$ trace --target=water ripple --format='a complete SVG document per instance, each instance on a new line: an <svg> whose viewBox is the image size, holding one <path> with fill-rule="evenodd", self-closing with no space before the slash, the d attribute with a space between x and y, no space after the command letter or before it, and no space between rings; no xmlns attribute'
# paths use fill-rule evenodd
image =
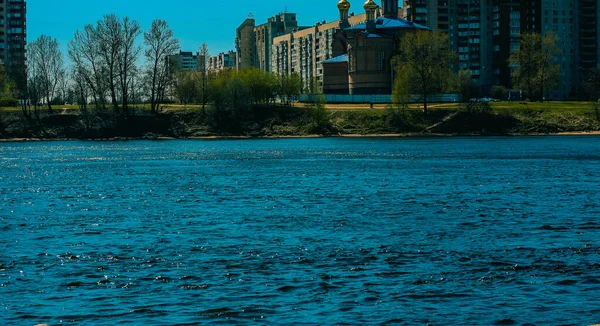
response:
<svg viewBox="0 0 600 326"><path fill-rule="evenodd" d="M596 137L536 137L480 139L328 139L252 141L92 142L0 143L0 308L4 325L45 324L137 324L154 325L241 324L441 324L464 325L593 324L599 322L600 246L597 240L600 212L600 143Z"/></svg>

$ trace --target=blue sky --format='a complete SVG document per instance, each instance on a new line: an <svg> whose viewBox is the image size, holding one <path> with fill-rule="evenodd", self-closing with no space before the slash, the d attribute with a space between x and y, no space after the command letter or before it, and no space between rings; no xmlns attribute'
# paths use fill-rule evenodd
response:
<svg viewBox="0 0 600 326"><path fill-rule="evenodd" d="M297 12L300 25L312 25L316 22L324 20L330 21L338 18L337 0L312 1L306 0L175 0L102 0L98 1L78 0L27 0L27 11L28 40L32 41L42 34L47 34L58 39L63 49L76 31L87 24L92 24L101 19L104 14L115 13L120 16L128 16L139 21L145 31L149 27L153 19L160 18L166 20L174 30L182 45L183 50L196 51L202 42L208 42L212 55L234 48L235 29L251 12L257 20L257 24L264 22L267 18L283 11ZM362 12L362 1L351 0L353 7L351 11ZM315 3L319 5L318 9L313 8Z"/></svg>

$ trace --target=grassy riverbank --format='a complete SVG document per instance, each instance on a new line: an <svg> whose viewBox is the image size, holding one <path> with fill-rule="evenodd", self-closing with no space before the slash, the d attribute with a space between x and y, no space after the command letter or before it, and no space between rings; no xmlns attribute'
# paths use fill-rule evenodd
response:
<svg viewBox="0 0 600 326"><path fill-rule="evenodd" d="M177 138L212 137L267 137L321 135L329 136L350 135L387 135L391 134L422 135L471 135L550 134L600 131L600 124L591 104L583 102L531 103L527 104L502 102L468 109L458 104L443 104L433 105L428 115L424 115L417 105L401 110L379 105L372 109L367 105L328 105L326 109L299 105L293 107L275 106L257 106L242 110L216 110L209 108L203 110L197 106L166 106L161 114L152 114L144 108L140 108L132 115L127 117L107 111L90 110L87 115L72 107L59 108L54 114L45 113L24 115L20 110L8 108L0 109L0 139L24 138L57 139L68 138L81 139L146 138L172 137Z"/></svg>

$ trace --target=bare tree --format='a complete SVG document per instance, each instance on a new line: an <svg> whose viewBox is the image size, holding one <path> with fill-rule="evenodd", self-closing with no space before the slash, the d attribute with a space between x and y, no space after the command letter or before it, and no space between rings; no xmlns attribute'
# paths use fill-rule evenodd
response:
<svg viewBox="0 0 600 326"><path fill-rule="evenodd" d="M68 53L77 74L86 84L89 89L94 101L96 108L104 109L106 102L106 75L104 67L104 63L100 54L100 42L96 28L91 25L86 25L82 31L77 31L68 46Z"/></svg>
<svg viewBox="0 0 600 326"><path fill-rule="evenodd" d="M145 52L149 67L147 69L150 97L151 111L154 113L158 111L159 99L161 94L166 86L166 82L171 74L169 70L168 55L172 54L180 49L180 44L178 39L174 38L174 33L166 21L158 19L152 22L151 29L144 34L144 44L148 47Z"/></svg>
<svg viewBox="0 0 600 326"><path fill-rule="evenodd" d="M201 73L199 74L200 80L200 99L202 106L204 112L209 99L209 93L208 89L209 81L209 68L210 56L209 49L207 43L203 43L200 48L197 58L197 70Z"/></svg>
<svg viewBox="0 0 600 326"><path fill-rule="evenodd" d="M76 67L72 67L71 72L72 77L74 85L75 95L75 101L79 106L82 112L87 110L87 106L89 94L89 87L87 82L86 77L83 72Z"/></svg>
<svg viewBox="0 0 600 326"><path fill-rule="evenodd" d="M59 76L58 91L61 103L66 105L68 101L68 97L69 91L71 88L71 80L70 80L66 70L64 68Z"/></svg>
<svg viewBox="0 0 600 326"><path fill-rule="evenodd" d="M142 99L144 83L144 76L143 71L136 66L130 74L129 81L129 91L128 100L129 104L135 104L142 103Z"/></svg>
<svg viewBox="0 0 600 326"><path fill-rule="evenodd" d="M108 77L108 84L110 91L111 100L114 110L118 111L117 88L118 69L117 64L122 46L121 23L117 16L114 13L109 15L105 15L103 19L97 23L96 32L99 53L107 69Z"/></svg>
<svg viewBox="0 0 600 326"><path fill-rule="evenodd" d="M89 95L91 91L91 87L89 86L88 79L85 75L84 72L76 67L72 67L72 77L74 90L75 102L78 103L81 114L86 130L91 129L95 116L89 111L87 106Z"/></svg>
<svg viewBox="0 0 600 326"><path fill-rule="evenodd" d="M141 52L141 48L136 42L137 38L141 33L141 29L138 22L127 17L121 19L114 14L104 16L103 20L99 21L94 30L94 38L101 61L103 72L106 76L112 105L115 111L119 111L119 98L121 101L123 112L128 115L129 96L131 84L134 79L131 78L136 69L136 62Z"/></svg>
<svg viewBox="0 0 600 326"><path fill-rule="evenodd" d="M29 76L39 83L38 84L40 95L44 97L48 107L48 111L52 114L52 101L54 100L56 91L62 74L64 74L64 62L62 53L59 49L59 44L56 39L45 35L42 35L33 42L29 44L27 48L28 62L34 68L30 71L34 76Z"/></svg>
<svg viewBox="0 0 600 326"><path fill-rule="evenodd" d="M136 40L141 33L140 23L125 16L120 25L121 27L120 37L121 35L121 46L117 62L119 75L120 89L122 100L122 106L125 114L129 115L129 95L130 87L133 81L132 77L135 75L137 68L136 63L142 50L140 46L136 44Z"/></svg>

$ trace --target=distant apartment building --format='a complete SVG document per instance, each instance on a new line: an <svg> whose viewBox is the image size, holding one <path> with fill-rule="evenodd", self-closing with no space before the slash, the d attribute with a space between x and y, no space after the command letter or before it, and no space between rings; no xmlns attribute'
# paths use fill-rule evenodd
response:
<svg viewBox="0 0 600 326"><path fill-rule="evenodd" d="M511 54L518 50L521 34L531 31L544 34L551 32L559 38L558 44L562 54L556 59L561 68L560 85L558 90L547 95L553 98L567 99L578 97L579 83L585 70L598 66L600 62L599 19L600 0L415 0L405 0L404 7L406 19L449 33L451 46L458 55L458 69L470 69L474 81L480 88L482 95L487 95L493 85L502 85L508 87L512 85L511 75L513 68L508 63Z"/></svg>
<svg viewBox="0 0 600 326"><path fill-rule="evenodd" d="M512 72L514 68L508 64L511 54L520 49L520 42L521 34L527 31L541 32L541 1L503 0L496 0L492 18L494 26L493 47L493 54L494 84L509 87L512 85Z"/></svg>
<svg viewBox="0 0 600 326"><path fill-rule="evenodd" d="M170 55L168 58L169 62L176 70L181 71L198 71L198 65L199 59L201 59L199 54L195 54L192 52L188 52L180 51L180 54Z"/></svg>
<svg viewBox="0 0 600 326"><path fill-rule="evenodd" d="M448 1L428 0L405 0L403 7L404 11L405 19L427 26L437 26L438 8L440 4L443 7L448 5Z"/></svg>
<svg viewBox="0 0 600 326"><path fill-rule="evenodd" d="M550 33L554 34L558 39L558 45L561 51L557 61L560 66L560 89L550 96L563 99L569 98L575 89L575 85L577 82L577 71L579 68L579 48L577 40L579 39L578 23L579 15L577 8L580 1L542 0L541 25L543 34Z"/></svg>
<svg viewBox="0 0 600 326"><path fill-rule="evenodd" d="M210 57L210 62L209 66L211 71L217 72L229 69L235 69L236 65L236 52L230 51L226 53L219 53L218 55Z"/></svg>
<svg viewBox="0 0 600 326"><path fill-rule="evenodd" d="M347 22L348 26L341 26L341 20L335 21L329 23L321 22L312 27L277 37L273 40L272 51L272 71L279 75L287 75L295 73L301 77L306 91L318 91L322 90L323 80L323 62L339 55L343 54L346 44L335 44L335 34L340 28L354 26L366 22L366 14L354 15L348 17Z"/></svg>
<svg viewBox="0 0 600 326"><path fill-rule="evenodd" d="M256 67L265 71L271 71L271 61L272 57L271 52L274 38L290 33L296 30L304 28L298 26L297 17L295 13L289 13L281 13L268 19L267 23L260 25L255 28L256 59L257 59Z"/></svg>
<svg viewBox="0 0 600 326"><path fill-rule="evenodd" d="M306 27L298 27L297 17L295 13L284 12L269 18L266 23L256 26L256 20L251 16L244 21L236 31L236 50L238 54L238 60L237 64L238 68L243 68L254 67L266 71L272 71L271 64L272 54L271 54L273 39L281 35L287 34Z"/></svg>
<svg viewBox="0 0 600 326"><path fill-rule="evenodd" d="M26 2L23 0L5 0L0 2L0 59L9 77L16 82L18 89L24 90L26 85Z"/></svg>
<svg viewBox="0 0 600 326"><path fill-rule="evenodd" d="M255 67L256 57L256 49L254 33L254 29L256 26L256 22L253 16L251 14L236 30L235 48L236 52L236 68L241 69Z"/></svg>
<svg viewBox="0 0 600 326"><path fill-rule="evenodd" d="M580 0L578 11L574 14L579 18L578 30L579 34L579 43L578 45L580 50L579 54L580 64L583 69L591 69L600 65L600 0Z"/></svg>
<svg viewBox="0 0 600 326"><path fill-rule="evenodd" d="M598 27L600 22L600 0L573 0L569 1L553 0L542 0L542 33L552 33L558 37L558 45L561 51L558 61L561 73L560 80L560 89L552 94L553 97L566 98L575 98L580 96L580 84L586 70L597 67L600 63L600 35Z"/></svg>
<svg viewBox="0 0 600 326"><path fill-rule="evenodd" d="M456 69L466 69L470 71L474 83L480 86L483 92L488 92L495 83L494 72L493 41L497 26L493 19L496 8L491 0L472 1L468 0L457 1L431 0L406 0L404 5L406 18L418 24L424 25L434 29L448 33L450 41L450 47L456 52L458 59Z"/></svg>

